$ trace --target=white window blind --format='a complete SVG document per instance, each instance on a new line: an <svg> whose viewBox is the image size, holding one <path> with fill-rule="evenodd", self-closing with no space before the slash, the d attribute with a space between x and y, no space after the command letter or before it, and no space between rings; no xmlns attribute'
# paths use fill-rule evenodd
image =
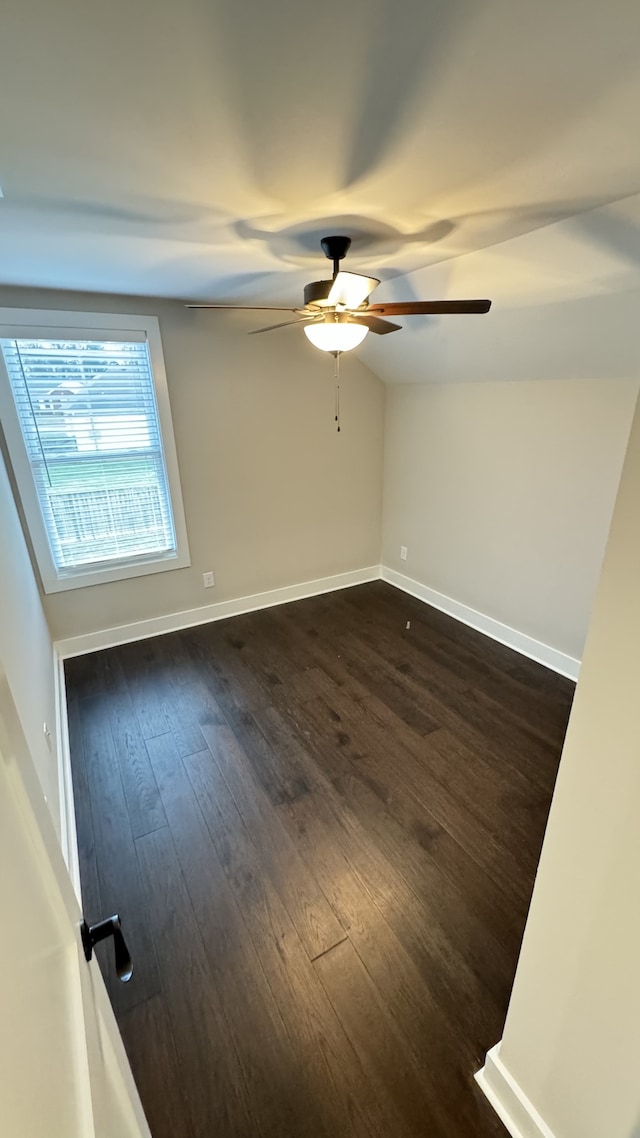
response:
<svg viewBox="0 0 640 1138"><path fill-rule="evenodd" d="M177 543L150 358L147 340L72 339L60 338L2 337L0 343L57 577L74 575L90 568L116 566L177 555Z"/></svg>

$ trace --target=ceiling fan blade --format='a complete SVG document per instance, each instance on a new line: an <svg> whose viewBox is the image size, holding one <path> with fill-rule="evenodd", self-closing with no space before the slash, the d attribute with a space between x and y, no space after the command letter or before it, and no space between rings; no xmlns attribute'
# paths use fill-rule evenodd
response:
<svg viewBox="0 0 640 1138"><path fill-rule="evenodd" d="M480 314L488 312L491 306L491 301L487 299L474 299L470 300L417 301L413 302L393 302L371 305L367 311L381 315L389 315L436 314L453 314L476 313Z"/></svg>
<svg viewBox="0 0 640 1138"><path fill-rule="evenodd" d="M296 324L309 323L319 318L314 316L312 317L306 317L298 318L280 323L274 325L252 330L249 334L252 335L270 331Z"/></svg>
<svg viewBox="0 0 640 1138"><path fill-rule="evenodd" d="M184 306L188 309L219 310L265 311L275 311L290 312L294 313L298 311L296 308L289 306L285 307L277 306L252 306L225 304L189 303Z"/></svg>
<svg viewBox="0 0 640 1138"><path fill-rule="evenodd" d="M377 279L343 271L339 271L328 295L327 302L329 306L342 305L348 308L358 308L376 287L381 282Z"/></svg>
<svg viewBox="0 0 640 1138"><path fill-rule="evenodd" d="M350 314L349 319L349 323L355 323L366 326L372 332L383 335L397 330L401 330L402 326L380 318L374 315L364 314Z"/></svg>

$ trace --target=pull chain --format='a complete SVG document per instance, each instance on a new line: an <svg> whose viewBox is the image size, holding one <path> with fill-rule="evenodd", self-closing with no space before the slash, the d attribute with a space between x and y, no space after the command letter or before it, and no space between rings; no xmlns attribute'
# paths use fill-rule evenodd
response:
<svg viewBox="0 0 640 1138"><path fill-rule="evenodd" d="M337 432L341 431L340 422L340 394L339 371L339 361L340 353L335 351L334 356L334 370L335 392L335 421L337 425Z"/></svg>

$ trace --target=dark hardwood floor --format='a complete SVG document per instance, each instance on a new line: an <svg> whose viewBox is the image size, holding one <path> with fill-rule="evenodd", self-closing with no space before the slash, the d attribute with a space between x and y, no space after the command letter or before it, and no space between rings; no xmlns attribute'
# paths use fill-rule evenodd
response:
<svg viewBox="0 0 640 1138"><path fill-rule="evenodd" d="M573 692L574 685L385 584L378 582L69 660L66 666L71 744L85 914L91 922L118 910L134 958L134 978L125 986L115 979L109 948L102 947L100 959L154 1138L414 1138L495 1138L506 1133L472 1080L486 1052L500 1038Z"/></svg>

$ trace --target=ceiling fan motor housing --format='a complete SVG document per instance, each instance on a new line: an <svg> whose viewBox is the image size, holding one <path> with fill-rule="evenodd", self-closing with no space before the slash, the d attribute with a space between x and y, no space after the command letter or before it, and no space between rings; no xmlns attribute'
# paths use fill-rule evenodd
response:
<svg viewBox="0 0 640 1138"><path fill-rule="evenodd" d="M321 306L327 304L328 297L334 282L330 279L310 282L304 287L304 305L317 305Z"/></svg>

